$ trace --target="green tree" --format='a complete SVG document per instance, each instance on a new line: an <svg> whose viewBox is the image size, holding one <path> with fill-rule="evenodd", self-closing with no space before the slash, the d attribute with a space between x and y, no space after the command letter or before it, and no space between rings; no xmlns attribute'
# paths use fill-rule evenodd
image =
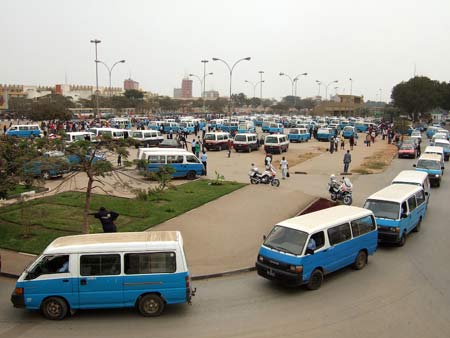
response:
<svg viewBox="0 0 450 338"><path fill-rule="evenodd" d="M91 201L92 192L94 188L98 188L103 189L104 182L101 180L108 175L111 175L114 169L112 164L108 159L104 157L102 152L109 151L116 155L120 155L126 159L129 155L126 146L128 145L126 140L115 140L105 137L102 141L94 144L88 141L83 141L83 140L72 143L65 149L67 153L77 158L79 162L72 165L72 169L87 176L88 180L86 191L83 216L82 233L89 233L89 219L88 219Z"/></svg>
<svg viewBox="0 0 450 338"><path fill-rule="evenodd" d="M144 94L142 91L138 90L130 89L132 90L126 90L124 94L124 96L128 98L128 99L135 100L142 100L144 96Z"/></svg>
<svg viewBox="0 0 450 338"><path fill-rule="evenodd" d="M244 93L241 93L237 94L232 94L231 99L232 97L233 106L236 107L243 107L248 105L249 103L249 101L247 97Z"/></svg>
<svg viewBox="0 0 450 338"><path fill-rule="evenodd" d="M31 110L26 116L31 119L36 121L52 119L67 120L71 119L72 115L68 109L75 107L75 105L70 98L57 94L50 94L39 98L31 104Z"/></svg>
<svg viewBox="0 0 450 338"><path fill-rule="evenodd" d="M225 110L225 108L228 104L228 100L223 98L218 98L215 100L211 100L207 101L207 104L210 111L217 113L223 113Z"/></svg>
<svg viewBox="0 0 450 338"><path fill-rule="evenodd" d="M416 77L412 78L406 82L402 82L393 87L391 96L394 106L406 112L415 123L421 114L439 106L443 100L442 94L440 94L442 90L442 85L437 81L432 80L427 77Z"/></svg>

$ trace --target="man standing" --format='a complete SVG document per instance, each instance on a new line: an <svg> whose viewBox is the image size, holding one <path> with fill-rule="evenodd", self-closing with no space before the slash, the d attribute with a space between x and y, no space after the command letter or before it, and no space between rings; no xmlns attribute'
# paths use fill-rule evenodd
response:
<svg viewBox="0 0 450 338"><path fill-rule="evenodd" d="M343 163L344 161L344 173L348 173L349 165L351 162L351 155L349 150L348 149L344 156Z"/></svg>
<svg viewBox="0 0 450 338"><path fill-rule="evenodd" d="M192 151L193 154L195 154L196 143L196 139L194 138L191 143Z"/></svg>
<svg viewBox="0 0 450 338"><path fill-rule="evenodd" d="M282 160L280 162L280 166L282 173L282 179L286 179L288 171L288 163L284 156L283 158L282 156Z"/></svg>
<svg viewBox="0 0 450 338"><path fill-rule="evenodd" d="M117 228L115 224L114 225L114 221L118 218L119 214L113 211L109 211L104 208L105 207L100 207L99 211L96 213L91 213L88 215L92 215L96 218L99 219L102 225L103 229L105 233L117 232Z"/></svg>
<svg viewBox="0 0 450 338"><path fill-rule="evenodd" d="M355 139L354 135L351 135L349 139L350 150L353 150L353 146L354 146Z"/></svg>
<svg viewBox="0 0 450 338"><path fill-rule="evenodd" d="M204 174L206 177L207 173L207 155L204 149L203 151L200 159L204 167Z"/></svg>

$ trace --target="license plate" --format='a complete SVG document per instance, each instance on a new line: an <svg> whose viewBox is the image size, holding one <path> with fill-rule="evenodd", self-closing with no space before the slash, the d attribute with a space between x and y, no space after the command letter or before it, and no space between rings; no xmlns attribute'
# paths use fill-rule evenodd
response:
<svg viewBox="0 0 450 338"><path fill-rule="evenodd" d="M267 275L273 277L275 277L275 272L273 270L269 269L267 271Z"/></svg>

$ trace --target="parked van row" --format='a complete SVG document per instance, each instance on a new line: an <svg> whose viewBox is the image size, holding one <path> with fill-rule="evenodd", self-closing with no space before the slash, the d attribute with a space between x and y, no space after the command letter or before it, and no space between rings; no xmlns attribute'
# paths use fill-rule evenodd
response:
<svg viewBox="0 0 450 338"><path fill-rule="evenodd" d="M384 188L368 197L365 202L363 208L348 206L338 206L314 212L286 220L276 224L268 236L264 236L264 241L259 251L255 265L259 276L291 286L305 285L309 290L317 290L322 284L324 275L350 265L358 270L363 268L367 263L369 256L374 254L379 243L392 243L403 247L410 232L420 232L421 225L426 213L429 197L430 185L427 174L419 171L410 170L399 173L390 186Z"/></svg>

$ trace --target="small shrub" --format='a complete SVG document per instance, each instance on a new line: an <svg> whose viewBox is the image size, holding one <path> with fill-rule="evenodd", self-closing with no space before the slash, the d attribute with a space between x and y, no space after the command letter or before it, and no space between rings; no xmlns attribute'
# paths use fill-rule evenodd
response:
<svg viewBox="0 0 450 338"><path fill-rule="evenodd" d="M216 171L215 172L215 179L211 181L211 184L214 185L222 185L225 179L225 177Z"/></svg>

